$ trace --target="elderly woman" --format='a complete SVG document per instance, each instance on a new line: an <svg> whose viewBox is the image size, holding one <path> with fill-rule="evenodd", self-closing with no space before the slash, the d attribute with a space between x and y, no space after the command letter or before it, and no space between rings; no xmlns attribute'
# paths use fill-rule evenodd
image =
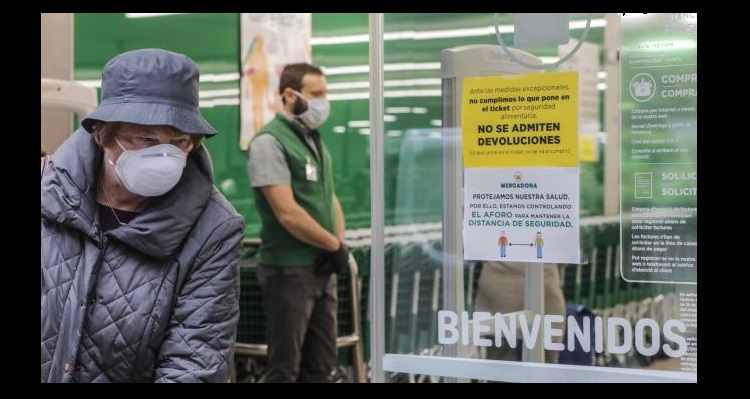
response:
<svg viewBox="0 0 750 399"><path fill-rule="evenodd" d="M211 159L202 142L217 133L198 112L198 70L194 62L184 55L156 49L143 49L120 54L108 62L103 72L101 106L81 122L83 126L58 148L42 175L41 200L41 382L227 382L239 314L239 260L244 232L243 219L214 186Z"/></svg>

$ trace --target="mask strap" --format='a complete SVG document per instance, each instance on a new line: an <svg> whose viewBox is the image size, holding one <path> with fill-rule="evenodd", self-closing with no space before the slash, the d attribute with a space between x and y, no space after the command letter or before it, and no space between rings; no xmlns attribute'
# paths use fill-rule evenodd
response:
<svg viewBox="0 0 750 399"><path fill-rule="evenodd" d="M123 145L116 139L118 138L114 138L114 140L119 147L124 151L128 151L129 150L125 149ZM105 156L109 164L113 167L117 165L112 161L110 157L105 154Z"/></svg>
<svg viewBox="0 0 750 399"><path fill-rule="evenodd" d="M295 95L296 95L300 98L306 101L307 103L309 100L299 92L295 90L292 90Z"/></svg>
<svg viewBox="0 0 750 399"><path fill-rule="evenodd" d="M115 136L114 140L119 147L124 151L128 151L119 141Z"/></svg>

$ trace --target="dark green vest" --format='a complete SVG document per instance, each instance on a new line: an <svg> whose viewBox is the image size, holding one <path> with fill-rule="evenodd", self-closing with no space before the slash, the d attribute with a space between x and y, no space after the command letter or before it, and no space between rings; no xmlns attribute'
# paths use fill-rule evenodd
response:
<svg viewBox="0 0 750 399"><path fill-rule="evenodd" d="M291 184L295 201L304 209L324 228L335 235L336 223L335 207L333 202L334 188L330 154L322 141L321 146L323 163L319 162L315 154L304 139L303 134L292 122L277 114L274 119L262 128L256 135L270 134L282 145L291 173ZM279 223L261 190L257 186L254 190L256 207L261 217L262 225L260 235L262 241L257 255L260 263L276 265L293 266L312 265L316 257L322 250L303 242L294 237ZM308 163L313 164L317 171L317 181L308 180L307 171Z"/></svg>

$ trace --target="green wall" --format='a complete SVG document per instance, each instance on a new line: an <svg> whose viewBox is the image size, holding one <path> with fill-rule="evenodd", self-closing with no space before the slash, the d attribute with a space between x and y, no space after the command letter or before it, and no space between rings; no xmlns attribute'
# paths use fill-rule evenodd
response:
<svg viewBox="0 0 750 399"><path fill-rule="evenodd" d="M76 13L75 18L75 80L99 79L101 70L107 60L122 52L138 48L158 47L186 54L197 62L203 74L239 73L239 13L198 13L155 18L127 19L123 13L98 14ZM433 134L439 130L430 122L443 119L441 97L386 97L386 111L392 107L420 108L424 111L395 115L397 120L385 122L385 182L386 224L439 221L441 217L441 149ZM349 127L349 121L365 121L369 119L369 104L367 98L332 102L331 118L320 129L332 153L337 190L350 229L370 227L369 136L358 127ZM215 183L245 218L247 237L258 237L259 225L246 172L246 155L239 147L240 113L237 104L200 109L219 134L206 142L214 161ZM441 49L467 44L496 44L494 34L478 37L448 38L429 40L390 40L385 42L385 63L439 63ZM423 31L492 26L492 13L437 14L385 14L385 31ZM368 16L364 13L313 13L313 37L368 34ZM368 64L368 42L313 46L313 63L326 68ZM602 213L603 157L595 164L582 164L582 215ZM440 69L385 72L386 80L440 79ZM368 73L327 76L329 84L368 81ZM239 89L239 81L214 83L201 82L201 90ZM601 43L603 29L593 29L588 40ZM413 89L440 89L439 81L436 85L418 86ZM365 89L339 89L335 93L360 92ZM504 39L512 46L512 35ZM333 127L339 127L340 133L332 133Z"/></svg>

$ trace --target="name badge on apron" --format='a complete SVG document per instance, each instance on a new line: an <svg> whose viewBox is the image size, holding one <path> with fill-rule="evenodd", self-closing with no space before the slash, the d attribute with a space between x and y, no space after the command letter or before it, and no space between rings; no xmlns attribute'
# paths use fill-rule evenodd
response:
<svg viewBox="0 0 750 399"><path fill-rule="evenodd" d="M306 166L305 164L306 176L307 180L312 181L318 181L318 177L317 168L311 161L309 157L308 156Z"/></svg>

